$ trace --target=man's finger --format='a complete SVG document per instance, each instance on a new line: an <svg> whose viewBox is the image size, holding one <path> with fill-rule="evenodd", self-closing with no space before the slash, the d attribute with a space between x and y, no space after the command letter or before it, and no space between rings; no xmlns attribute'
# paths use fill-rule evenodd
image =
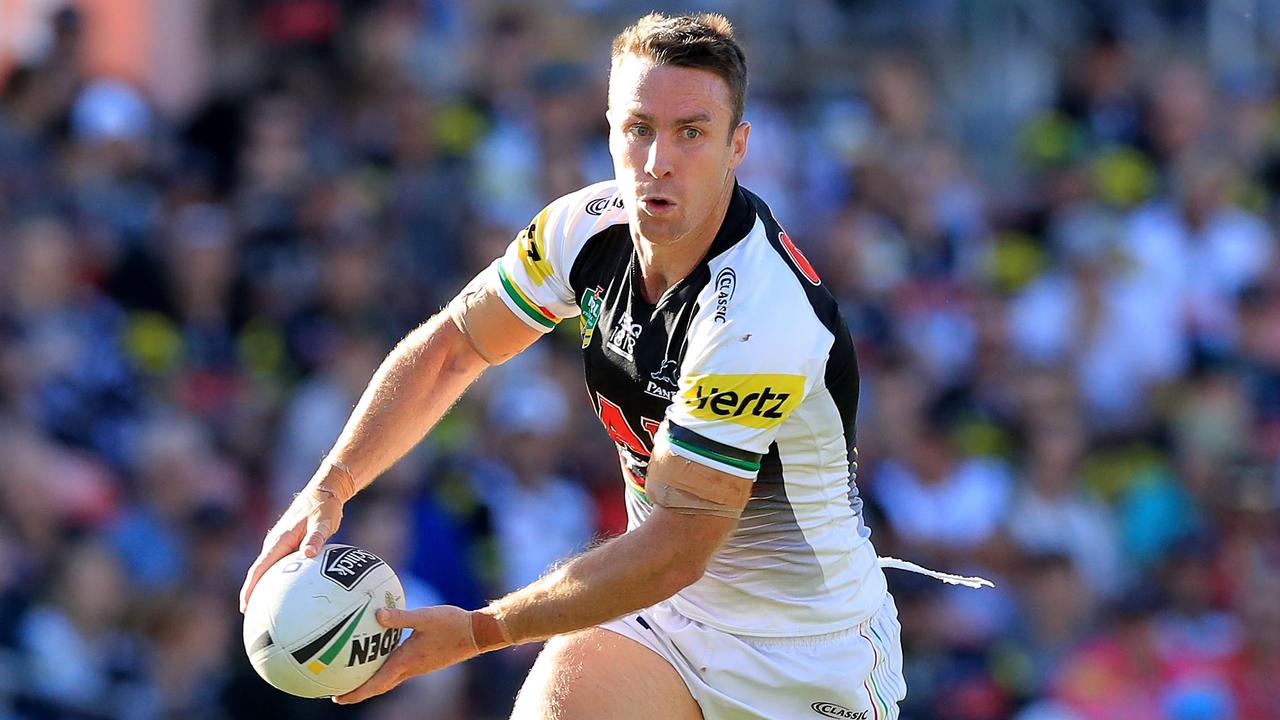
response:
<svg viewBox="0 0 1280 720"><path fill-rule="evenodd" d="M251 594L264 573L281 558L288 554L290 550L284 543L285 538L277 538L269 547L264 544L264 548L255 561L250 567L246 574L246 579L241 589L240 602L240 609L241 613L245 612Z"/></svg>
<svg viewBox="0 0 1280 720"><path fill-rule="evenodd" d="M333 702L340 704L354 704L389 691L394 688L403 680L403 676L396 670L397 664L392 662L394 654L388 660L372 677L359 687L348 693L334 697Z"/></svg>
<svg viewBox="0 0 1280 720"><path fill-rule="evenodd" d="M266 556L265 551L264 554L260 554L247 571L245 580L242 586L240 596L240 613L246 612L248 602L253 590L258 582L265 569L264 560Z"/></svg>
<svg viewBox="0 0 1280 720"><path fill-rule="evenodd" d="M331 531L330 524L327 520L321 520L319 521L309 521L306 540L303 546L304 556L310 558L315 557L323 547Z"/></svg>
<svg viewBox="0 0 1280 720"><path fill-rule="evenodd" d="M391 608L381 608L376 611L375 616L377 620L383 627L390 628L409 628L414 626L415 614L406 610Z"/></svg>

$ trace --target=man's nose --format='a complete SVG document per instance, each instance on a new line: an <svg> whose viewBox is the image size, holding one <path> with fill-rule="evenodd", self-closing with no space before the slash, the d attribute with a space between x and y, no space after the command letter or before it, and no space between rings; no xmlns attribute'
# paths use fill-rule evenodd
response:
<svg viewBox="0 0 1280 720"><path fill-rule="evenodd" d="M646 173L655 178L661 178L671 174L673 170L674 148L670 140L659 134L649 145L644 169Z"/></svg>

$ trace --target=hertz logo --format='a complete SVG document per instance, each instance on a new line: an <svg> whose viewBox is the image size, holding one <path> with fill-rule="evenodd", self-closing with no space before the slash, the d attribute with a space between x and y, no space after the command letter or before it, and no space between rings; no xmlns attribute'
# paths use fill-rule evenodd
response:
<svg viewBox="0 0 1280 720"><path fill-rule="evenodd" d="M765 428L779 425L800 402L804 387L804 377L799 375L777 374L751 374L747 375L716 375L694 376L681 380L681 398L690 414L703 420L723 420L750 427Z"/></svg>

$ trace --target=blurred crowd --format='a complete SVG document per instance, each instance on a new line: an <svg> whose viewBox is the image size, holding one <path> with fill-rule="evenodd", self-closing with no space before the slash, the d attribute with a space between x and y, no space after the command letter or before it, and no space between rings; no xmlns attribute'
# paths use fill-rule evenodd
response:
<svg viewBox="0 0 1280 720"><path fill-rule="evenodd" d="M739 179L769 202L842 304L861 359L859 484L879 552L996 581L981 593L891 572L902 620L908 685L903 720L1280 720L1280 705L1280 216L1280 13L1265 2L953 2L938 0L759 2L702 2L737 21L751 64L751 148ZM138 80L88 73L82 47L93 26L72 4L49 15L48 44L0 79L0 720L337 718L331 703L292 700L258 680L244 658L235 593L266 529L317 466L384 353L491 259L547 200L612 175L603 114L609 40L638 11L611 0L516 2L445 0L231 0L209 4L210 86L189 113L163 112ZM573 327L486 376L419 448L350 504L340 538L381 553L405 579L409 603L474 606L534 579L556 560L626 528L616 457L583 395ZM502 717L537 648L524 646L419 680L342 717L474 719Z"/></svg>

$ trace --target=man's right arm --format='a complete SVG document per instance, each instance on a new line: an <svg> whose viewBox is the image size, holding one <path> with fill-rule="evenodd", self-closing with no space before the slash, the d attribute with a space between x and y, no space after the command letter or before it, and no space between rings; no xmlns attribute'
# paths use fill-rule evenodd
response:
<svg viewBox="0 0 1280 720"><path fill-rule="evenodd" d="M457 296L447 312L441 312L403 338L378 368L325 461L265 538L260 554L247 573L240 599L242 612L261 575L278 560L301 547L309 558L315 555L339 526L344 503L416 445L488 365L501 363L528 347L542 335L517 318L496 295L496 290L483 273Z"/></svg>
<svg viewBox="0 0 1280 720"><path fill-rule="evenodd" d="M242 612L257 581L276 561L301 547L306 557L314 557L340 525L343 504L418 443L488 365L501 363L522 351L562 320L580 312L567 278L574 250L592 229L594 216L579 211L589 195L609 193L609 184L598 184L552 202L518 233L503 256L476 277L450 304L448 312L440 313L405 337L381 364L324 462L265 538L261 553L249 570L240 594Z"/></svg>

